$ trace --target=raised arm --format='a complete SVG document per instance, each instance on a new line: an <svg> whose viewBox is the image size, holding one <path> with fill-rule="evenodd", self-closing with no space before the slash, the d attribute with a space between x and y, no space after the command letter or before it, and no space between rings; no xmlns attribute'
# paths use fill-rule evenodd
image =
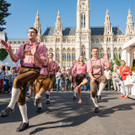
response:
<svg viewBox="0 0 135 135"><path fill-rule="evenodd" d="M13 62L17 62L18 61L15 55L12 50L11 46L8 41L7 44L4 40L0 40L1 43L3 48L6 50L7 50L7 51L9 54Z"/></svg>

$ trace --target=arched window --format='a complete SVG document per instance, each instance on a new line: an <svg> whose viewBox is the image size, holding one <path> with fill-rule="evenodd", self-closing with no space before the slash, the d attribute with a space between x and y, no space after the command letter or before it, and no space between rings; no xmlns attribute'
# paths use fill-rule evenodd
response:
<svg viewBox="0 0 135 135"><path fill-rule="evenodd" d="M53 49L51 47L49 50L49 53L53 53Z"/></svg>
<svg viewBox="0 0 135 135"><path fill-rule="evenodd" d="M111 59L111 49L109 48L108 47L107 52L108 59Z"/></svg>
<svg viewBox="0 0 135 135"><path fill-rule="evenodd" d="M102 47L100 50L100 55L102 59L104 55L104 49Z"/></svg>
<svg viewBox="0 0 135 135"><path fill-rule="evenodd" d="M66 53L63 53L62 56L62 60L65 61L66 61Z"/></svg>
<svg viewBox="0 0 135 135"><path fill-rule="evenodd" d="M71 61L71 56L68 52L67 56L67 60L70 61Z"/></svg>
<svg viewBox="0 0 135 135"><path fill-rule="evenodd" d="M117 49L117 48L114 48L114 58L115 60L117 56L118 58Z"/></svg>
<svg viewBox="0 0 135 135"><path fill-rule="evenodd" d="M85 28L86 26L86 17L84 13L82 13L81 16L81 28Z"/></svg>
<svg viewBox="0 0 135 135"><path fill-rule="evenodd" d="M119 54L118 58L121 59L122 49L123 48L119 48Z"/></svg>
<svg viewBox="0 0 135 135"><path fill-rule="evenodd" d="M86 57L85 47L86 46L82 45L81 50L81 56Z"/></svg>

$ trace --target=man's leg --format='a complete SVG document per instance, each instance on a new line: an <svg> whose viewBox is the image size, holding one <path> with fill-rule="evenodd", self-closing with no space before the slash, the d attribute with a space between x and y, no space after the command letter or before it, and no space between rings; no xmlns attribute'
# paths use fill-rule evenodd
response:
<svg viewBox="0 0 135 135"><path fill-rule="evenodd" d="M97 83L95 82L90 82L90 96L95 107L95 108L94 112L97 113L99 112L99 108L96 96L97 92Z"/></svg>

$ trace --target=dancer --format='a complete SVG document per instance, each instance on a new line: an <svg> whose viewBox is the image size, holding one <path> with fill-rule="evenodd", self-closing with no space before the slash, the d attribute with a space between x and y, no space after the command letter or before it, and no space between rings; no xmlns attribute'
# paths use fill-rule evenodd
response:
<svg viewBox="0 0 135 135"><path fill-rule="evenodd" d="M76 63L76 60L73 60L72 62L73 66L69 69L69 74L68 72L69 76L69 79L71 75L72 79L71 84L71 87L73 91L73 100L76 100L76 92L74 92L74 86L76 82L76 71L73 72L73 74L72 74L72 70L74 67Z"/></svg>
<svg viewBox="0 0 135 135"><path fill-rule="evenodd" d="M39 107L37 109L38 114L39 113L42 112L42 108L41 97L42 94L49 89L49 86L51 81L49 77L49 70L51 65L50 65L48 60L50 59L47 59L45 65L43 66L42 64L42 67L40 71L40 75L36 81L35 82L35 87L36 91L35 102L34 101L35 106Z"/></svg>
<svg viewBox="0 0 135 135"><path fill-rule="evenodd" d="M80 56L77 63L75 65L73 69L72 70L72 74L76 71L77 72L76 79L76 85L77 85L74 90L74 92L77 92L78 90L78 96L79 100L78 103L82 103L81 96L81 86L85 85L88 81L86 78L87 68L87 66L84 62L83 56Z"/></svg>
<svg viewBox="0 0 135 135"><path fill-rule="evenodd" d="M11 58L14 62L17 62L20 58L21 62L21 67L19 71L18 76L14 79L12 91L12 94L10 102L7 108L5 109L0 113L1 117L8 117L14 110L14 106L15 108L16 101L18 101L19 109L21 113L22 118L22 122L18 128L17 129L18 132L22 131L28 128L29 126L29 121L27 115L26 97L27 87L27 83L30 82L30 83L35 81L35 79L37 79L39 75L41 64L43 65L45 64L46 52L46 46L43 44L38 43L36 40L38 33L36 29L32 27L28 29L28 35L29 41L25 44L21 45L15 54L13 52L10 44L2 40L0 41L5 49L7 50Z"/></svg>
<svg viewBox="0 0 135 135"><path fill-rule="evenodd" d="M54 57L53 53L50 53L49 56L49 63L51 66L49 70L49 76L51 81L50 84L49 88L46 92L46 97L47 99L46 104L50 104L50 92L52 89L56 80L56 77L55 77L58 70L58 66L56 62L54 61L53 60L53 55Z"/></svg>
<svg viewBox="0 0 135 135"><path fill-rule="evenodd" d="M106 55L104 56L105 57L100 59L98 56L99 56L99 49L95 47L94 49L93 47L91 51L92 57L88 62L87 65L87 71L91 80L90 83L90 92L91 98L95 106L95 113L98 113L99 111L97 100L96 96L98 96L98 100L101 100L101 93L102 91L105 87L106 81L106 77L102 74L104 74L104 65L107 69L108 68L110 67L110 63ZM99 90L97 94L97 89L99 86Z"/></svg>

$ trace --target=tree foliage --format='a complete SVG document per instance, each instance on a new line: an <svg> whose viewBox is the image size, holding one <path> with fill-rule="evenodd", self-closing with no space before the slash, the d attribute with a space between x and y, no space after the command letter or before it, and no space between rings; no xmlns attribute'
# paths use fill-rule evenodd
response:
<svg viewBox="0 0 135 135"><path fill-rule="evenodd" d="M0 31L2 31L6 28L2 27L7 24L6 23L5 18L7 17L12 13L8 13L8 8L9 8L11 4L9 2L8 4L6 0L0 0Z"/></svg>
<svg viewBox="0 0 135 135"><path fill-rule="evenodd" d="M0 60L2 61L7 57L8 53L4 48L1 48L0 51Z"/></svg>

